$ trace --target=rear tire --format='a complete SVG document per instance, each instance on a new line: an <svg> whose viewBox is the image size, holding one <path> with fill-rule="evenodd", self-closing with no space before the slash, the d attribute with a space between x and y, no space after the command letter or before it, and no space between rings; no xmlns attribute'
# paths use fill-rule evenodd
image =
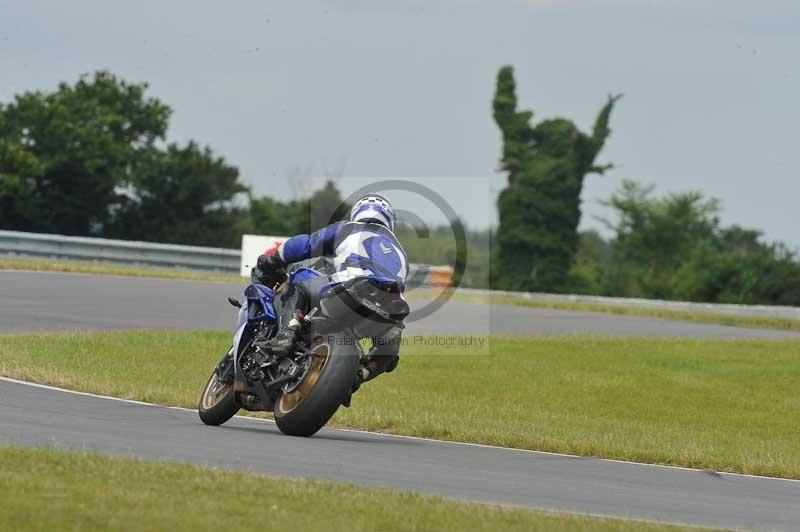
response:
<svg viewBox="0 0 800 532"><path fill-rule="evenodd" d="M348 400L359 368L360 352L353 339L344 335L331 336L329 342L325 342L314 347L315 352L319 350L318 359L323 357L323 350L328 349L326 358L315 375L311 370L303 383L298 388L302 397L297 397L298 391L287 395L284 391L275 403L274 414L276 423L281 432L288 435L307 437L313 435L323 427L337 411L340 405ZM302 395L303 388L310 382L309 378L314 379L309 389Z"/></svg>
<svg viewBox="0 0 800 532"><path fill-rule="evenodd" d="M201 395L198 407L199 418L207 425L214 426L218 426L226 422L238 412L239 408L235 401L232 379L230 383L224 383L218 374L218 368L227 366L232 368L231 364L226 364L226 358L232 357L232 351L229 351L214 370L211 375Z"/></svg>

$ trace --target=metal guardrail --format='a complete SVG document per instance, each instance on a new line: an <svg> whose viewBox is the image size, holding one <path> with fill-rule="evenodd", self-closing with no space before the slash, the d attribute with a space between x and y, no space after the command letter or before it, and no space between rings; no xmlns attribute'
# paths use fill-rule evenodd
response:
<svg viewBox="0 0 800 532"><path fill-rule="evenodd" d="M117 240L0 230L0 255L9 255L60 258L64 259L106 262L131 266L136 265L163 267L172 267L239 274L241 250ZM495 297L510 297L544 301L582 303L598 305L756 316L768 316L800 320L800 307L722 304L684 302L595 296L510 292L463 288L458 288L457 293ZM429 266L411 264L410 280L417 286L426 286L430 284Z"/></svg>
<svg viewBox="0 0 800 532"><path fill-rule="evenodd" d="M82 237L0 230L0 255L26 257L45 257L57 259L103 262L128 266L148 266L178 268L236 274L240 273L242 251L237 249L218 248ZM410 281L417 286L429 286L429 266L410 264Z"/></svg>
<svg viewBox="0 0 800 532"><path fill-rule="evenodd" d="M229 249L117 240L0 230L0 254L91 261L100 261L131 266L140 265L162 267L174 267L198 270L231 273L238 273L240 266L240 250Z"/></svg>

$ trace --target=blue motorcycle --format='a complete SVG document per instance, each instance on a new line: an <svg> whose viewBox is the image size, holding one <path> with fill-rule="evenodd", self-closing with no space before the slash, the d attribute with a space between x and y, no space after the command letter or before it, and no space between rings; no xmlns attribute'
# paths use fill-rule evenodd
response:
<svg viewBox="0 0 800 532"><path fill-rule="evenodd" d="M226 422L240 410L273 412L277 426L286 435L311 436L327 423L341 405L349 408L352 396L361 384L363 368L375 351L364 352L360 339L391 336L400 332L409 308L396 286L377 282L367 277L356 278L343 282L331 282L332 264L325 258L296 264L287 272L279 272L270 278L260 278L255 271L244 293L246 301L228 300L240 310L231 348L214 369L202 393L198 407L200 418L205 424L217 426ZM278 332L282 301L286 301L287 291L302 289L311 294L306 311L301 316L296 351L281 355L274 354L264 345Z"/></svg>

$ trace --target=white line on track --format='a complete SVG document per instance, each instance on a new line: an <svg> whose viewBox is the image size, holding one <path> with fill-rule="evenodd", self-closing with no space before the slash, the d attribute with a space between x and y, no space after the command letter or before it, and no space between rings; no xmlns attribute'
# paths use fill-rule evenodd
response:
<svg viewBox="0 0 800 532"><path fill-rule="evenodd" d="M739 477L786 482L800 483L800 479L794 479L708 470L669 465L645 463L580 455L573 455L561 453L514 448L475 443L442 440L404 435L390 434L363 430L343 428L328 428L328 430L366 434L389 438L398 438L416 440L446 444L484 448L513 452L520 452L572 458L589 458L600 461L640 466L716 474L724 476ZM196 413L198 410L183 407L162 405L135 400L102 395L92 393L73 390L0 376L0 380L32 387L73 394L139 405ZM273 420L248 416L235 415L234 418L254 422L275 424Z"/></svg>

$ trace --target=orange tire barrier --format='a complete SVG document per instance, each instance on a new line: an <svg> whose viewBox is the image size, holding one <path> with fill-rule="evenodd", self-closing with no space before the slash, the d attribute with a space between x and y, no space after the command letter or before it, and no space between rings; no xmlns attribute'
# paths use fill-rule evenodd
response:
<svg viewBox="0 0 800 532"><path fill-rule="evenodd" d="M431 267L429 271L429 281L432 288L441 289L445 289L450 287L452 282L453 268L449 266L437 266L435 267Z"/></svg>

